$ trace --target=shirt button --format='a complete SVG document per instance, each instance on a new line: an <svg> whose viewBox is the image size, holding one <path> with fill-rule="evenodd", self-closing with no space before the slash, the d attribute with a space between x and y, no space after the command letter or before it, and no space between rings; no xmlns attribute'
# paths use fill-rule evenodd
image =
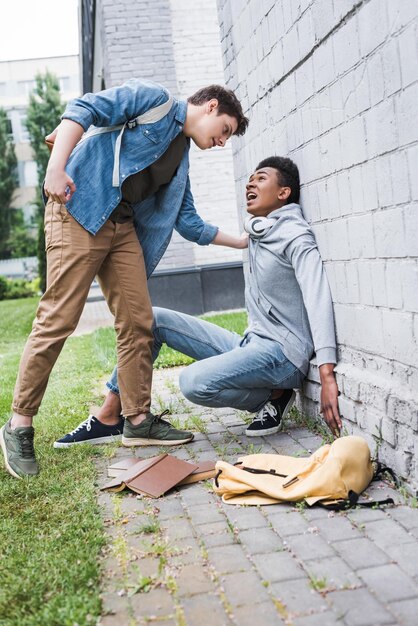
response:
<svg viewBox="0 0 418 626"><path fill-rule="evenodd" d="M145 130L145 134L149 134L149 131L147 130Z"/></svg>
<svg viewBox="0 0 418 626"><path fill-rule="evenodd" d="M106 220L106 216L102 216L101 220L102 218L102 221Z"/></svg>
<svg viewBox="0 0 418 626"><path fill-rule="evenodd" d="M122 179L126 177L125 173L124 175L123 173L121 176Z"/></svg>
<svg viewBox="0 0 418 626"><path fill-rule="evenodd" d="M182 127L184 126L180 125L177 127L181 130L184 128Z"/></svg>
<svg viewBox="0 0 418 626"><path fill-rule="evenodd" d="M158 157L158 155L154 155L154 159L157 159Z"/></svg>

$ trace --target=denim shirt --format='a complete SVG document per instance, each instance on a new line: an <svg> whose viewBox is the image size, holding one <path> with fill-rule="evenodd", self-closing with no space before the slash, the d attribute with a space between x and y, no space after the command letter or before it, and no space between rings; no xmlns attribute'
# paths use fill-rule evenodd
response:
<svg viewBox="0 0 418 626"><path fill-rule="evenodd" d="M183 130L187 109L187 102L175 100L171 109L160 121L125 129L120 154L119 187L112 186L112 177L115 145L119 130L93 136L77 144L70 156L66 168L67 172L75 182L76 191L66 206L70 214L87 230L94 235L99 231L121 199L121 186L128 176L143 170L158 159L166 150L173 139ZM157 193L134 206L135 228L143 250L148 276L152 273L167 248L174 228L187 240L203 245L211 243L219 229L214 225L204 222L196 212L189 179L189 149L184 154L176 173L169 184L161 187ZM62 118L78 122L86 132L90 126L103 127L122 124L165 102L170 94L160 85L146 80L132 79L122 85L92 94L87 94L68 103Z"/></svg>

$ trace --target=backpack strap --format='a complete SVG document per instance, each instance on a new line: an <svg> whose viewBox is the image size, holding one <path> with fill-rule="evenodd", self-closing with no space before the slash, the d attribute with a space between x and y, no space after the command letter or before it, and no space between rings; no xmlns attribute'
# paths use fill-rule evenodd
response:
<svg viewBox="0 0 418 626"><path fill-rule="evenodd" d="M276 477L287 478L288 475L278 473L275 469L266 470L255 468L248 467L244 466L240 466L239 469L241 469L250 473L255 474L266 474L276 476ZM237 463L234 465L237 466L241 464Z"/></svg>
<svg viewBox="0 0 418 626"><path fill-rule="evenodd" d="M382 477L383 474L389 474L393 481L396 487L400 487L400 480L392 469L375 460L373 464L376 468L374 472L373 481L377 480Z"/></svg>
<svg viewBox="0 0 418 626"><path fill-rule="evenodd" d="M120 168L119 170L121 142L123 134L126 128L132 129L139 125L148 124L152 124L159 121L168 114L172 107L174 99L169 93L167 101L151 109L131 120L127 121L123 124L104 127L94 127L86 132L78 143L80 143L94 136L105 133L113 132L118 130L120 131L116 140L115 147L114 162L112 180L112 187L119 187L119 180Z"/></svg>
<svg viewBox="0 0 418 626"><path fill-rule="evenodd" d="M348 495L348 499L332 501L330 502L317 502L317 504L324 508L328 510L337 511L342 511L347 510L356 506L364 508L371 508L379 506L390 505L395 505L393 498L388 498L384 500L376 501L359 501L359 494L351 490L350 490Z"/></svg>

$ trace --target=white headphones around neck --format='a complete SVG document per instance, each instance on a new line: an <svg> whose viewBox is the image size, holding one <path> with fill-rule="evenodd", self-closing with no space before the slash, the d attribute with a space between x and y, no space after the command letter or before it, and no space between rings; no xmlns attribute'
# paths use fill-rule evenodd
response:
<svg viewBox="0 0 418 626"><path fill-rule="evenodd" d="M259 217L247 216L244 221L244 229L247 233L253 237L258 238L264 236L277 221L277 219L265 217Z"/></svg>

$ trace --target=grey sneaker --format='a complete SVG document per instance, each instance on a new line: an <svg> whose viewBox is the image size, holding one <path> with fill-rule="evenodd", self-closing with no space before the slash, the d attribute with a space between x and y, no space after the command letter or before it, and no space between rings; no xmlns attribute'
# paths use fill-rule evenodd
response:
<svg viewBox="0 0 418 626"><path fill-rule="evenodd" d="M33 427L19 427L12 430L8 421L0 430L0 445L3 452L6 468L9 473L16 478L22 478L25 476L33 476L38 474L39 470L34 451L34 431Z"/></svg>
<svg viewBox="0 0 418 626"><path fill-rule="evenodd" d="M166 446L179 445L192 441L194 436L193 433L176 429L168 422L161 418L169 412L164 411L161 415L155 415L148 413L146 418L141 424L134 426L126 418L123 430L122 443L126 447L135 446L160 445Z"/></svg>

